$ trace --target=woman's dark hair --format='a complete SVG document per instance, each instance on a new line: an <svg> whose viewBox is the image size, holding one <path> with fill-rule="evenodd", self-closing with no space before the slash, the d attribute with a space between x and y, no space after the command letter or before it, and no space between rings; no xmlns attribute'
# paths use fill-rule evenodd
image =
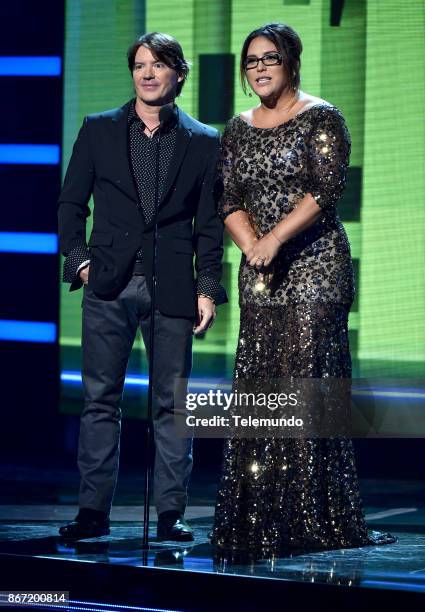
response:
<svg viewBox="0 0 425 612"><path fill-rule="evenodd" d="M176 71L179 76L183 76L183 80L177 84L176 95L180 95L181 91L189 73L189 64L184 57L182 47L176 39L167 34L156 32L141 35L130 47L127 52L128 66L132 74L136 55L139 48L143 46L149 49L154 57Z"/></svg>
<svg viewBox="0 0 425 612"><path fill-rule="evenodd" d="M244 41L241 53L240 62L240 75L242 87L245 94L247 93L247 81L244 63L247 56L249 46L253 39L262 36L272 41L283 58L283 65L285 66L290 82L291 89L297 89L300 84L300 71L301 63L300 56L302 52L302 45L301 40L297 33L288 25L281 23L269 23L251 32Z"/></svg>

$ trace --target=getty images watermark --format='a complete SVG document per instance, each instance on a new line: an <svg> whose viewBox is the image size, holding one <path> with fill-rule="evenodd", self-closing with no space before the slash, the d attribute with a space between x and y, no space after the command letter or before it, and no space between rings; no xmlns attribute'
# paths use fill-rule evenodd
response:
<svg viewBox="0 0 425 612"><path fill-rule="evenodd" d="M238 437L245 438L268 437L295 437L300 438L337 435L346 435L348 393L347 382L340 379L335 386L330 380L307 379L277 380L238 380L236 386L222 381L205 390L196 390L196 384L189 385L187 380L180 379L176 386L175 401L175 422L178 436L213 437ZM338 410L334 408L337 399Z"/></svg>
<svg viewBox="0 0 425 612"><path fill-rule="evenodd" d="M274 412L280 407L298 406L298 399L296 393L259 393L234 391L229 393L211 389L206 393L186 393L186 408L190 411L195 411L205 407L210 410L221 409L225 414L214 414L210 416L199 416L195 414L187 414L185 423L190 427L213 428L220 427L248 428L271 427L303 427L303 419L296 418L294 414L288 417L257 416L251 415L235 414L234 409L240 407L255 407Z"/></svg>
<svg viewBox="0 0 425 612"><path fill-rule="evenodd" d="M299 378L295 379L241 380L234 381L220 380L209 383L178 378L175 385L174 408L176 435L183 437L195 437L224 438L228 437L251 438L271 437L278 438L345 438L386 437L399 438L425 437L425 379L386 379Z"/></svg>

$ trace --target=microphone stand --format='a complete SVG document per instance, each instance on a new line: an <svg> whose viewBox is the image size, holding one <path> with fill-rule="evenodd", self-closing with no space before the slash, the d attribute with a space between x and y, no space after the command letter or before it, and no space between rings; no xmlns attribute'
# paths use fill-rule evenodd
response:
<svg viewBox="0 0 425 612"><path fill-rule="evenodd" d="M156 151L156 157L155 164L156 168L154 201L155 205L154 228L152 250L151 302L150 315L149 352L149 369L148 398L147 406L148 408L146 434L145 455L145 475L144 498L143 541L142 540L143 563L147 565L147 551L149 548L149 521L150 499L152 472L152 459L154 444L154 437L152 413L153 397L154 351L155 323L156 299L156 285L157 281L156 274L157 245L158 233L157 215L159 206L159 183L160 151L162 128L172 113L169 107L165 106L160 109L159 117L160 121Z"/></svg>

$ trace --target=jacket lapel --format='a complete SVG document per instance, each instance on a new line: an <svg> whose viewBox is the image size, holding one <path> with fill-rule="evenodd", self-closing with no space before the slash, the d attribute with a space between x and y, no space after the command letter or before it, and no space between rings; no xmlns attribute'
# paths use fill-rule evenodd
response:
<svg viewBox="0 0 425 612"><path fill-rule="evenodd" d="M164 187L159 204L158 209L161 207L169 192L174 183L185 157L188 145L189 145L192 135L192 131L190 125L190 118L180 109L178 109L178 119L175 149L174 154L170 162L169 170L167 176Z"/></svg>
<svg viewBox="0 0 425 612"><path fill-rule="evenodd" d="M116 153L114 156L114 162L116 165L116 173L117 177L116 181L121 189L134 201L136 206L138 202L138 195L131 172L128 145L128 108L132 101L129 101L114 114L112 118L112 123L114 134L114 141L116 145Z"/></svg>

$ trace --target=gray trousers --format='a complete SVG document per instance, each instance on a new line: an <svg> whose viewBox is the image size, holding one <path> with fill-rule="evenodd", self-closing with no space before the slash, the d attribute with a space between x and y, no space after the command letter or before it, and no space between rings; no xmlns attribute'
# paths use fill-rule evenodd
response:
<svg viewBox="0 0 425 612"><path fill-rule="evenodd" d="M132 276L128 284L115 300L108 301L98 298L88 286L84 286L82 340L82 374L85 402L80 424L78 463L81 479L79 495L79 507L99 510L110 514L118 474L121 424L121 401L127 365L139 324L145 346L149 353L150 308L151 304L150 296L144 276ZM155 317L155 339L153 385L153 425L155 444L154 483L154 500L158 513L168 510L177 510L183 513L187 503L187 488L192 467L192 439L176 436L174 425L174 378L189 378L192 364L192 319L166 316L156 310Z"/></svg>

